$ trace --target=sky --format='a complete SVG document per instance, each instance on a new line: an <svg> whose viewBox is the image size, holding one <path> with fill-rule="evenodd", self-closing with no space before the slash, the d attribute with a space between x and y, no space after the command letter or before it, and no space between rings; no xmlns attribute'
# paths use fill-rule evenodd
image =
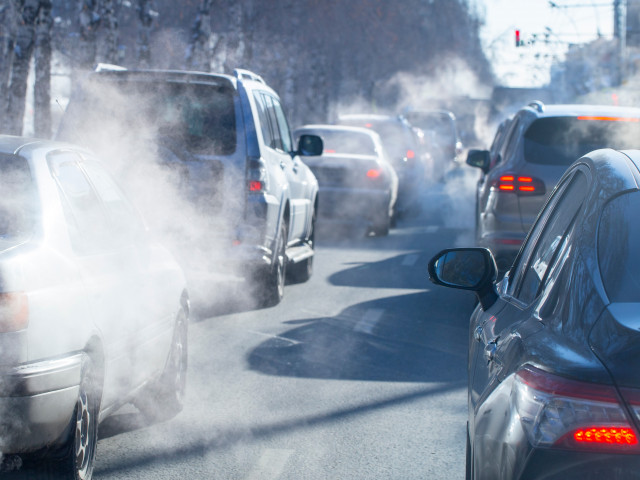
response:
<svg viewBox="0 0 640 480"><path fill-rule="evenodd" d="M613 0L499 0L472 0L481 17L485 19L485 25L480 32L485 51L503 85L512 86L540 86L549 82L549 68L554 61L562 59L570 43L577 44L592 41L600 35L606 38L613 38ZM526 45L515 47L515 30L520 30L521 39Z"/></svg>

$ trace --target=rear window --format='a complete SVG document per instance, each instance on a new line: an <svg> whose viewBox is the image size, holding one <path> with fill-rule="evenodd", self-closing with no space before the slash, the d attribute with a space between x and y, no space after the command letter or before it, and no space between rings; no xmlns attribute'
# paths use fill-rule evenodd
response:
<svg viewBox="0 0 640 480"><path fill-rule="evenodd" d="M36 191L27 162L23 158L11 155L0 155L0 194L0 249L17 244L29 238L33 234L36 222L37 198Z"/></svg>
<svg viewBox="0 0 640 480"><path fill-rule="evenodd" d="M323 153L348 154L373 155L377 154L374 143L371 137L365 134L352 132L336 131L321 131L316 133L323 139L324 146Z"/></svg>
<svg viewBox="0 0 640 480"><path fill-rule="evenodd" d="M127 136L134 135L142 139L158 138L178 143L194 154L231 155L236 151L236 129L234 92L231 88L223 86L157 81L108 82L97 80L85 87L81 95L74 98L66 115L65 138L72 136L80 139L84 142L105 136L116 137L123 128Z"/></svg>
<svg viewBox="0 0 640 480"><path fill-rule="evenodd" d="M397 121L370 121L366 120L355 120L341 121L341 123L355 126L369 128L379 134L385 149L389 154L394 163L396 163L406 157L408 150L416 148L412 135L408 127Z"/></svg>
<svg viewBox="0 0 640 480"><path fill-rule="evenodd" d="M561 165L568 166L580 157L593 150L604 148L625 149L633 147L640 135L640 122L635 118L593 117L552 117L539 119L532 123L524 135L524 157L527 162L545 165Z"/></svg>
<svg viewBox="0 0 640 480"><path fill-rule="evenodd" d="M607 294L612 302L640 302L640 251L638 247L640 240L640 195L638 191L615 198L605 207L600 221L598 241L598 259L603 281Z"/></svg>

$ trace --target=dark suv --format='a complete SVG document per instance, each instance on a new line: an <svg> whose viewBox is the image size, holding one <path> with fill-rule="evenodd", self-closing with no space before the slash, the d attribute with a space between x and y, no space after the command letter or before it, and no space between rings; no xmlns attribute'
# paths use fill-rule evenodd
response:
<svg viewBox="0 0 640 480"><path fill-rule="evenodd" d="M111 66L98 66L74 93L61 123L57 138L83 143L98 152L113 151L121 161L114 167L141 199L142 208L152 227L172 235L170 240L191 278L200 278L202 273L216 272L254 280L255 292L263 306L277 304L283 296L285 272L295 281L306 281L312 273L318 183L300 156L322 154L322 140L314 135L300 138L301 149L294 147L289 127L278 96L261 77L249 71L236 69L233 76L182 71L132 70Z"/></svg>
<svg viewBox="0 0 640 480"><path fill-rule="evenodd" d="M545 105L540 102L534 102L519 110L515 115L500 124L490 150L469 150L467 164L482 169L482 176L478 183L477 192L476 236L477 244L493 251L501 273L509 268L532 224L545 201L568 166L576 159L590 151L607 147L618 149L633 148L640 136L640 108L586 105Z"/></svg>

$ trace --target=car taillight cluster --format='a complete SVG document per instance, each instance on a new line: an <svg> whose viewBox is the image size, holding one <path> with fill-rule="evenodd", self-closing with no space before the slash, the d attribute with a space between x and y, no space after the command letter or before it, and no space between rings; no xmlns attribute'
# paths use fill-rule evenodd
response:
<svg viewBox="0 0 640 480"><path fill-rule="evenodd" d="M545 195L546 189L543 181L537 178L528 176L521 176L510 174L504 174L492 183L492 187L502 192L513 193L520 195Z"/></svg>
<svg viewBox="0 0 640 480"><path fill-rule="evenodd" d="M516 372L512 389L512 399L522 426L526 433L531 444L536 447L558 447L582 450L584 449L614 451L622 453L640 453L637 434L616 391L613 386L588 383L557 376L531 366L527 366Z"/></svg>
<svg viewBox="0 0 640 480"><path fill-rule="evenodd" d="M247 173L247 189L249 193L260 193L268 189L266 184L268 180L266 166L263 159L259 158L253 158L248 162Z"/></svg>
<svg viewBox="0 0 640 480"><path fill-rule="evenodd" d="M18 292L12 292L10 293L0 293L0 333L15 332L26 328L29 321L29 306L26 294Z"/></svg>

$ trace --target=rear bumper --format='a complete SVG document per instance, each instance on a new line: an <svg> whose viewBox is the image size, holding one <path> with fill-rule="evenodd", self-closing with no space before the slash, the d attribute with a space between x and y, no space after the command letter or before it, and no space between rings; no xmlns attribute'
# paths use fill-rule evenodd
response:
<svg viewBox="0 0 640 480"><path fill-rule="evenodd" d="M318 220L323 221L371 224L390 212L390 194L388 190L329 188L324 188L319 191L318 202Z"/></svg>
<svg viewBox="0 0 640 480"><path fill-rule="evenodd" d="M67 428L73 415L78 396L83 354L75 354L70 356L9 367L0 367L0 451L4 453L25 453L45 447L59 440Z"/></svg>

